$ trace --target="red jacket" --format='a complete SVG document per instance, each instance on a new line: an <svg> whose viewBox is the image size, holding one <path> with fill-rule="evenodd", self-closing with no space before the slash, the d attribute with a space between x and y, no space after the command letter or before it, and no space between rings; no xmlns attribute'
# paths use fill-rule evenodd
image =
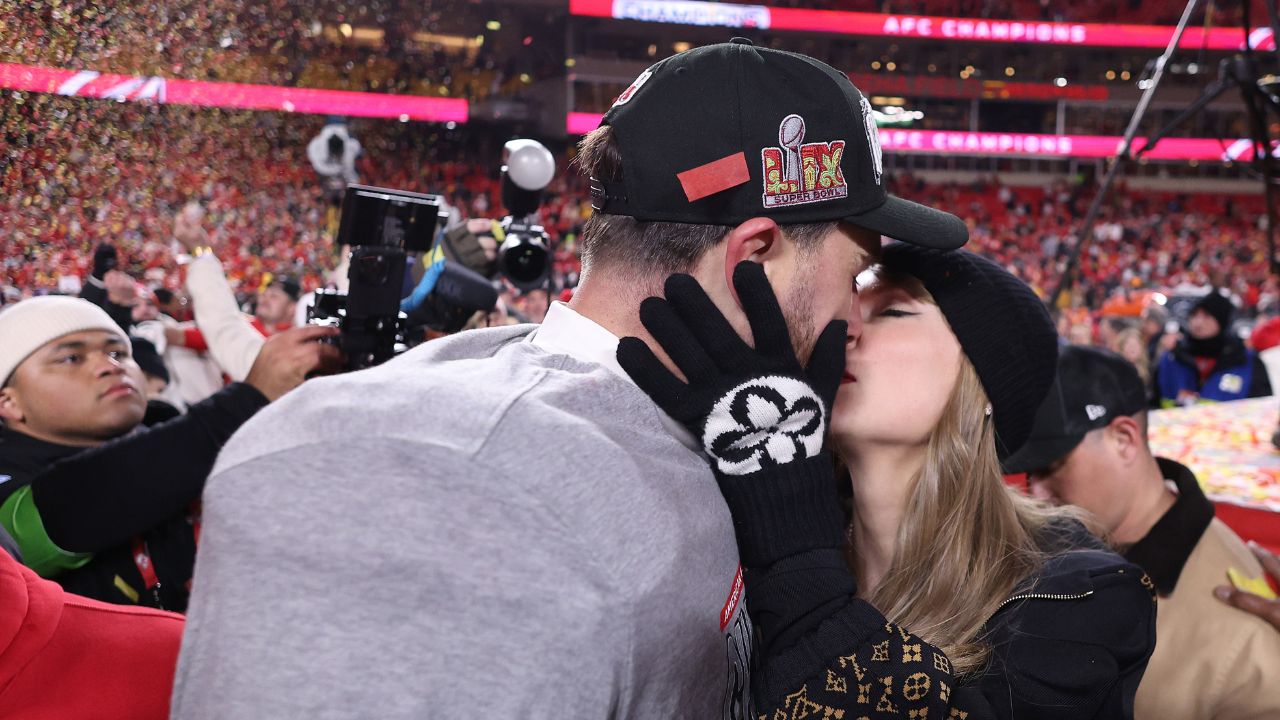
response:
<svg viewBox="0 0 1280 720"><path fill-rule="evenodd" d="M47 720L166 720L184 620L180 615L151 609L112 605L65 593L58 584L43 579L0 550L0 719Z"/></svg>

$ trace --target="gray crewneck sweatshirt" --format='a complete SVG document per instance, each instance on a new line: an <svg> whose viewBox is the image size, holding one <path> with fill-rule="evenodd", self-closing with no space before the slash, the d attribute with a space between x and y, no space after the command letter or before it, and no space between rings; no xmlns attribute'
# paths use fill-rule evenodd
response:
<svg viewBox="0 0 1280 720"><path fill-rule="evenodd" d="M531 325L470 332L429 343L372 370L310 381L248 421L226 446L206 487L201 543L173 698L172 716L181 720L279 718L697 718L746 717L751 633L730 517L705 461L664 429L657 409L637 387L603 366L547 351L528 341Z"/></svg>

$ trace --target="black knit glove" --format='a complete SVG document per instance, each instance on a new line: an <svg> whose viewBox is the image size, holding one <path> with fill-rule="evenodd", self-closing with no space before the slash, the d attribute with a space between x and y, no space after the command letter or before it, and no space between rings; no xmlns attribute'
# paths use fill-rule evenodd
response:
<svg viewBox="0 0 1280 720"><path fill-rule="evenodd" d="M670 276L665 286L666 299L648 297L640 306L641 321L689 381L687 385L666 368L643 341L633 337L622 338L617 352L619 363L664 411L690 429L701 440L735 522L741 558L746 567L767 567L779 558L818 548L838 548L842 541L842 521L835 492L832 461L823 448L830 411L843 374L847 322L834 320L820 334L806 369L796 359L783 314L761 266L744 261L735 268L733 281L752 330L756 348L744 342L693 278L682 274Z"/></svg>
<svg viewBox="0 0 1280 720"><path fill-rule="evenodd" d="M93 258L93 267L91 275L98 280L102 280L107 272L116 268L118 264L118 256L116 248L112 245L108 244L103 244L96 247Z"/></svg>

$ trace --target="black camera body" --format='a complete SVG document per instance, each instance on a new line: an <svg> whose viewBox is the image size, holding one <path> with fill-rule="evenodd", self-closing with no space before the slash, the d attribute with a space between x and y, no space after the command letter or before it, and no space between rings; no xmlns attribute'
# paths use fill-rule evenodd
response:
<svg viewBox="0 0 1280 720"><path fill-rule="evenodd" d="M545 288L550 278L552 254L550 238L544 227L535 223L533 214L521 217L507 216L500 223L503 233L503 240L498 250L501 272L515 286L523 291L539 288Z"/></svg>
<svg viewBox="0 0 1280 720"><path fill-rule="evenodd" d="M341 328L338 344L347 358L347 370L358 370L376 365L407 349L405 338L408 317L399 309L406 285L408 253L426 252L432 248L437 228L448 219L441 196L352 184L347 186L343 199L340 225L336 242L351 248L346 295L333 291L317 291L314 303L308 313L308 324L334 326Z"/></svg>

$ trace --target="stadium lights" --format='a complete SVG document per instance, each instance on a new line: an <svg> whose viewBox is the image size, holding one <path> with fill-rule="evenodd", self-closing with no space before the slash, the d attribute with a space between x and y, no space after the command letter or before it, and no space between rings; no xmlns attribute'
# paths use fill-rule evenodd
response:
<svg viewBox="0 0 1280 720"><path fill-rule="evenodd" d="M889 61L885 66L887 70L891 72L896 70L897 66L895 62Z"/></svg>
<svg viewBox="0 0 1280 720"><path fill-rule="evenodd" d="M485 26L487 30L492 31L497 31L501 29L501 25L500 21L494 20L487 21Z"/></svg>
<svg viewBox="0 0 1280 720"><path fill-rule="evenodd" d="M890 96L873 96L868 99L873 105L880 106L896 106L900 107L905 105L906 100L902 97Z"/></svg>
<svg viewBox="0 0 1280 720"><path fill-rule="evenodd" d="M906 110L902 107L896 106L887 106L883 110L872 108L872 115L878 127L899 127L910 126L913 122L924 119L924 112L916 110Z"/></svg>
<svg viewBox="0 0 1280 720"><path fill-rule="evenodd" d="M1127 70L1123 70L1120 75L1121 80L1128 81L1131 77L1131 73Z"/></svg>
<svg viewBox="0 0 1280 720"><path fill-rule="evenodd" d="M871 64L872 69L877 70L881 69L881 65L880 61L876 60L878 61L873 61Z"/></svg>
<svg viewBox="0 0 1280 720"><path fill-rule="evenodd" d="M691 43L684 41L680 41L673 43L673 51L676 53L682 53L688 51L691 47Z"/></svg>
<svg viewBox="0 0 1280 720"><path fill-rule="evenodd" d="M1007 77L1014 77L1016 70L1011 66L1007 66L1004 71Z"/></svg>
<svg viewBox="0 0 1280 720"><path fill-rule="evenodd" d="M1065 77L1057 77L1054 81L1055 87L1063 88L1067 86L1068 82Z"/></svg>
<svg viewBox="0 0 1280 720"><path fill-rule="evenodd" d="M1106 78L1109 82L1115 80L1117 76L1114 70L1108 70L1105 75Z"/></svg>
<svg viewBox="0 0 1280 720"><path fill-rule="evenodd" d="M412 36L413 41L422 44L434 44L449 48L460 49L472 49L478 46L480 36L472 37L438 34L422 31L415 31Z"/></svg>

